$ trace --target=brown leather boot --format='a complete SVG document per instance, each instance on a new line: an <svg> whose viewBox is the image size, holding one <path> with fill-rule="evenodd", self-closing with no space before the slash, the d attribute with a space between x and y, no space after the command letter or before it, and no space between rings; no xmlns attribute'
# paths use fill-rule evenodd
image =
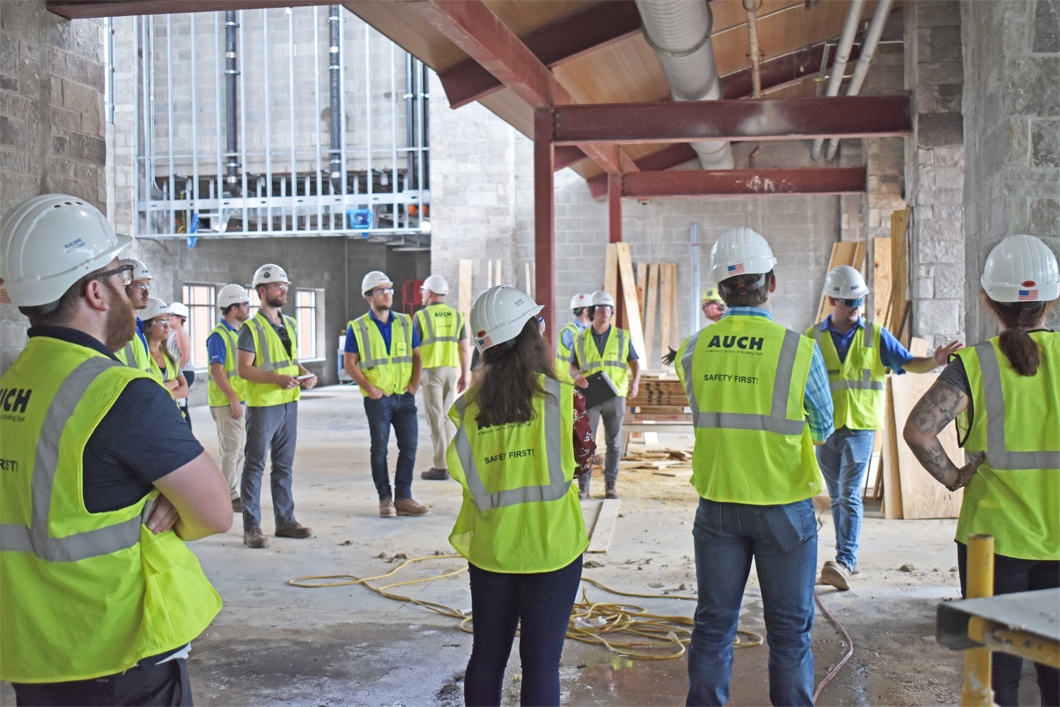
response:
<svg viewBox="0 0 1060 707"><path fill-rule="evenodd" d="M391 499L387 498L388 499L381 500L379 504L379 513L380 517L394 517L397 515L394 503Z"/></svg>
<svg viewBox="0 0 1060 707"><path fill-rule="evenodd" d="M421 478L427 480L449 480L450 475L447 469L437 469L433 468L429 470L421 472Z"/></svg>
<svg viewBox="0 0 1060 707"><path fill-rule="evenodd" d="M612 483L605 484L605 499L618 499L619 497L617 491L616 484Z"/></svg>
<svg viewBox="0 0 1060 707"><path fill-rule="evenodd" d="M244 533L243 543L251 548L256 549L267 548L269 545L269 539L265 535L260 528L254 528L251 530Z"/></svg>
<svg viewBox="0 0 1060 707"><path fill-rule="evenodd" d="M277 537L297 538L298 539L308 538L312 536L312 529L295 521L291 522L277 526L275 533Z"/></svg>
<svg viewBox="0 0 1060 707"><path fill-rule="evenodd" d="M405 498L395 500L395 506L397 515L410 516L421 516L429 513L429 508L425 505L421 504L410 498Z"/></svg>

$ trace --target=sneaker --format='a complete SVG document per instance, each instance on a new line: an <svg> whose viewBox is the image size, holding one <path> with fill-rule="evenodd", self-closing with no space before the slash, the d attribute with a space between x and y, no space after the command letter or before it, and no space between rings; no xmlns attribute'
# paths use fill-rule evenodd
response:
<svg viewBox="0 0 1060 707"><path fill-rule="evenodd" d="M277 537L297 538L299 539L312 537L312 529L295 521L277 526L275 533Z"/></svg>
<svg viewBox="0 0 1060 707"><path fill-rule="evenodd" d="M606 484L605 491L605 499L618 499L619 497L616 486L615 484Z"/></svg>
<svg viewBox="0 0 1060 707"><path fill-rule="evenodd" d="M437 469L433 468L423 472L421 472L421 478L427 480L446 480L450 478L450 475L447 469Z"/></svg>
<svg viewBox="0 0 1060 707"><path fill-rule="evenodd" d="M579 499L585 500L590 498L589 487L590 477L586 474L577 478L579 490Z"/></svg>
<svg viewBox="0 0 1060 707"><path fill-rule="evenodd" d="M397 513L394 503L391 499L387 498L388 499L381 500L379 504L379 513L380 517L395 517Z"/></svg>
<svg viewBox="0 0 1060 707"><path fill-rule="evenodd" d="M269 539L265 535L260 528L253 528L252 530L245 532L243 540L244 544L251 548L256 549L267 548L269 545Z"/></svg>
<svg viewBox="0 0 1060 707"><path fill-rule="evenodd" d="M399 499L394 503L397 515L408 516L421 516L429 513L429 508L425 505L421 504L410 498Z"/></svg>
<svg viewBox="0 0 1060 707"><path fill-rule="evenodd" d="M860 578L860 568L856 564L853 570L846 567L843 563L829 560L825 562L822 568L818 583L830 585L841 591L845 591L850 589L850 582Z"/></svg>
<svg viewBox="0 0 1060 707"><path fill-rule="evenodd" d="M241 499L237 497L231 500L231 502L233 513L242 513L242 508Z"/></svg>

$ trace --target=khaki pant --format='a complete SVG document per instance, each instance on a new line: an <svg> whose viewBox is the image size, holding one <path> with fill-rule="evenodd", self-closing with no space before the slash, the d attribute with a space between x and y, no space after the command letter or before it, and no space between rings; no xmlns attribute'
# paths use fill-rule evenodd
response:
<svg viewBox="0 0 1060 707"><path fill-rule="evenodd" d="M219 451L221 458L221 469L229 487L231 500L240 498L240 484L244 463L246 431L245 427L246 411L244 406L244 415L238 419L232 419L229 406L210 408L211 414L216 423Z"/></svg>
<svg viewBox="0 0 1060 707"><path fill-rule="evenodd" d="M432 469L447 469L446 450L455 433L455 428L449 420L447 416L456 396L456 386L459 375L458 369L453 367L440 367L431 369L424 369L422 373L422 388L426 415L431 434L433 453Z"/></svg>

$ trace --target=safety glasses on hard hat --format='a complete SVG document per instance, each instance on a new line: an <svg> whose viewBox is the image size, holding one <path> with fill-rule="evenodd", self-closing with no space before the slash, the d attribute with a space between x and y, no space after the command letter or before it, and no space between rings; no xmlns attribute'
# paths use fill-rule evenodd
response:
<svg viewBox="0 0 1060 707"><path fill-rule="evenodd" d="M852 309L856 309L861 307L864 302L864 298L858 298L854 299L842 299L838 301L842 302L846 306Z"/></svg>

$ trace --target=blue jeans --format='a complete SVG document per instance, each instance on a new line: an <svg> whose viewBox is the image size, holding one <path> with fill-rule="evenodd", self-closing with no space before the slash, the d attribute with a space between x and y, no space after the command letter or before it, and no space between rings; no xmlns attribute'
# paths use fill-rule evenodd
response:
<svg viewBox="0 0 1060 707"><path fill-rule="evenodd" d="M744 590L753 558L761 588L769 652L770 699L773 705L812 705L814 673L811 632L814 619L814 587L818 530L811 499L774 507L714 502L701 498L694 525L698 597L694 627L688 653L689 689L686 705L724 705L728 700L733 658L733 644Z"/></svg>
<svg viewBox="0 0 1060 707"><path fill-rule="evenodd" d="M373 479L380 501L392 498L401 499L411 498L411 489L418 439L418 422L415 398L412 394L404 393L381 397L377 401L365 396L364 405L370 432L370 462ZM387 454L391 425L394 429L399 452L395 469L394 490L392 494L387 461Z"/></svg>
<svg viewBox="0 0 1060 707"><path fill-rule="evenodd" d="M857 564L857 553L863 514L863 489L866 472L872 456L875 430L852 430L840 427L824 443L816 448L817 458L831 498L831 508L836 534L836 559L852 571Z"/></svg>
<svg viewBox="0 0 1060 707"><path fill-rule="evenodd" d="M521 705L560 705L559 666L567 628L582 575L582 559L580 555L565 568L550 572L530 574L509 574L487 571L469 563L473 616L473 649L465 674L465 705L500 705L504 673L517 627L520 627L520 655L522 667Z"/></svg>

